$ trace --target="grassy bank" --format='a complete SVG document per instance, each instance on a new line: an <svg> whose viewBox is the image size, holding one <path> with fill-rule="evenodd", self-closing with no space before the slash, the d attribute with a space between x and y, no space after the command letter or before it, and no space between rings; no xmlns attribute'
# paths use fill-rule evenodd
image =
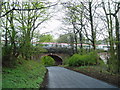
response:
<svg viewBox="0 0 120 90"><path fill-rule="evenodd" d="M38 62L37 61L29 60L25 61L27 60L23 60L23 61L19 63L16 67L12 68L3 67L3 71L2 78L3 79L2 82L2 88L40 88L43 81L43 79L45 75L46 72L46 68Z"/></svg>

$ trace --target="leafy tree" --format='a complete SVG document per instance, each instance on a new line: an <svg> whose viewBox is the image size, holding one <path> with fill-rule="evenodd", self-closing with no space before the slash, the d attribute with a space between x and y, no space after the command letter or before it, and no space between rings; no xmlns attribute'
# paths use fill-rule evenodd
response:
<svg viewBox="0 0 120 90"><path fill-rule="evenodd" d="M57 40L58 43L71 43L70 40L70 35L73 35L71 34L63 34L62 36L61 34Z"/></svg>
<svg viewBox="0 0 120 90"><path fill-rule="evenodd" d="M46 14L46 10L44 9L41 10L37 11L39 10L28 11L30 10L26 11L16 12L19 14L17 14L18 16L14 19L19 23L22 25L17 28L21 30L21 35L23 36L19 39L20 41L21 42L22 42L20 45L21 48L20 49L21 52L19 52L23 54L21 55L24 56L27 60L31 55L31 48L32 46L31 41L33 37L33 34L36 29L36 27L37 29L39 25L48 19L48 15ZM30 9L31 7L35 8L44 6L43 5L43 3L39 2L34 2L30 3L28 1L27 3L23 3L21 4L23 5L18 7L23 8ZM42 16L45 15L47 16Z"/></svg>
<svg viewBox="0 0 120 90"><path fill-rule="evenodd" d="M45 21L49 19L49 15L47 11L47 7L52 7L50 6L45 7L45 3L38 1L40 2L21 2L15 1L17 2L6 2L3 4L2 5L2 12L0 18L1 16L1 24L3 32L2 36L3 36L5 42L2 49L3 53L3 63L5 63L5 61L9 62L17 60L14 58L16 58L20 55L22 55L22 57L26 59L30 59L32 54L34 51L34 47L32 43L33 35L36 29Z"/></svg>
<svg viewBox="0 0 120 90"><path fill-rule="evenodd" d="M49 34L47 35L40 35L39 40L39 42L53 42L53 36Z"/></svg>

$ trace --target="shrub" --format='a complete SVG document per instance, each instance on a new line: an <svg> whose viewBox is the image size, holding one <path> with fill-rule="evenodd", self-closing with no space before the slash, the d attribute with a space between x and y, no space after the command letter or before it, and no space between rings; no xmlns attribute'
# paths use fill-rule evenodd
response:
<svg viewBox="0 0 120 90"><path fill-rule="evenodd" d="M69 66L78 66L82 64L83 62L81 58L79 57L82 57L78 54L74 54L69 60Z"/></svg>
<svg viewBox="0 0 120 90"><path fill-rule="evenodd" d="M41 59L41 63L46 66L50 66L55 65L55 62L53 58L49 56L43 56Z"/></svg>
<svg viewBox="0 0 120 90"><path fill-rule="evenodd" d="M89 64L93 64L91 65L96 64L98 57L97 53L94 51L92 52L91 52L87 55L86 59L87 57L88 59Z"/></svg>
<svg viewBox="0 0 120 90"><path fill-rule="evenodd" d="M92 65L96 64L96 62L98 58L97 53L95 52L91 52L88 54L84 55L74 54L71 58L70 56L69 62L69 66L79 66L88 65Z"/></svg>

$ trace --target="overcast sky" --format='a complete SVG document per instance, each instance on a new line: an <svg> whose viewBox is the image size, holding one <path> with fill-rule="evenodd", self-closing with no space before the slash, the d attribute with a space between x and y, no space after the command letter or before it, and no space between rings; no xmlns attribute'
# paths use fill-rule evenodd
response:
<svg viewBox="0 0 120 90"><path fill-rule="evenodd" d="M51 11L53 12L52 17L51 19L46 21L47 22L41 23L43 24L39 27L40 29L39 28L39 33L43 34L42 33L52 34L53 35L55 39L59 37L60 33L61 35L62 33L60 30L60 29L62 26L62 18L63 18L65 14L62 8L62 5L58 4L57 6L53 7L53 9ZM49 0L49 1L54 3L58 1L59 0ZM68 0L64 0L64 2L66 1Z"/></svg>
<svg viewBox="0 0 120 90"><path fill-rule="evenodd" d="M55 12L52 18L46 22L44 23L40 26L42 28L38 31L40 31L40 33L49 33L53 35L55 37L53 38L58 38L60 34L64 33L61 31L60 32L60 28L63 26L62 22L62 18L65 16L64 9L62 9L62 4L61 6L60 4L56 6L53 10L54 11L58 11L56 12ZM56 0L49 0L49 1L54 3L58 1ZM60 0L63 2L69 1L71 0ZM120 0L112 0L117 2ZM100 37L99 39L103 37L104 36ZM96 1L100 1L102 0L98 0ZM78 0L74 0L76 1Z"/></svg>
<svg viewBox="0 0 120 90"><path fill-rule="evenodd" d="M60 34L64 33L61 31L60 30L61 27L63 27L62 20L62 19L65 15L64 10L62 7L62 5L58 4L57 6L53 7L54 8L50 10L53 12L52 15L53 17L49 20L48 20L40 25L38 29L36 31L41 34L45 33L50 34L51 34L55 37L53 38L58 38ZM57 2L59 0L47 0L49 1L53 3L53 4ZM61 2L63 2L70 1L70 0L61 0ZM114 1L118 1L120 0L116 0ZM23 0L26 1L28 0ZM13 1L15 0L11 0ZM73 2L74 0L72 0ZM76 0L74 1L78 1Z"/></svg>

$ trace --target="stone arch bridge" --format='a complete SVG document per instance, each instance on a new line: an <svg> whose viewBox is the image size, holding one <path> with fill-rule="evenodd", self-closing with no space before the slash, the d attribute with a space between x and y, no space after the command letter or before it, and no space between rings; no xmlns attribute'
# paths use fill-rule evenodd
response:
<svg viewBox="0 0 120 90"><path fill-rule="evenodd" d="M56 53L43 53L45 54L41 54L40 57L41 58L43 56L48 56L52 57L55 61L55 65L62 65L65 58L65 57L70 56L68 54Z"/></svg>
<svg viewBox="0 0 120 90"><path fill-rule="evenodd" d="M52 57L55 61L55 65L62 65L65 58L66 57L71 56L69 54L59 53L43 53L38 55L32 58L35 60L40 60L40 58L44 56L48 56Z"/></svg>
<svg viewBox="0 0 120 90"><path fill-rule="evenodd" d="M47 52L41 53L37 55L33 56L33 58L31 59L36 60L41 60L39 59L43 56L48 56L52 57L55 61L55 64L58 65L62 65L65 58L66 57L72 55L71 49L63 48L46 48L48 49L44 48L48 51Z"/></svg>

